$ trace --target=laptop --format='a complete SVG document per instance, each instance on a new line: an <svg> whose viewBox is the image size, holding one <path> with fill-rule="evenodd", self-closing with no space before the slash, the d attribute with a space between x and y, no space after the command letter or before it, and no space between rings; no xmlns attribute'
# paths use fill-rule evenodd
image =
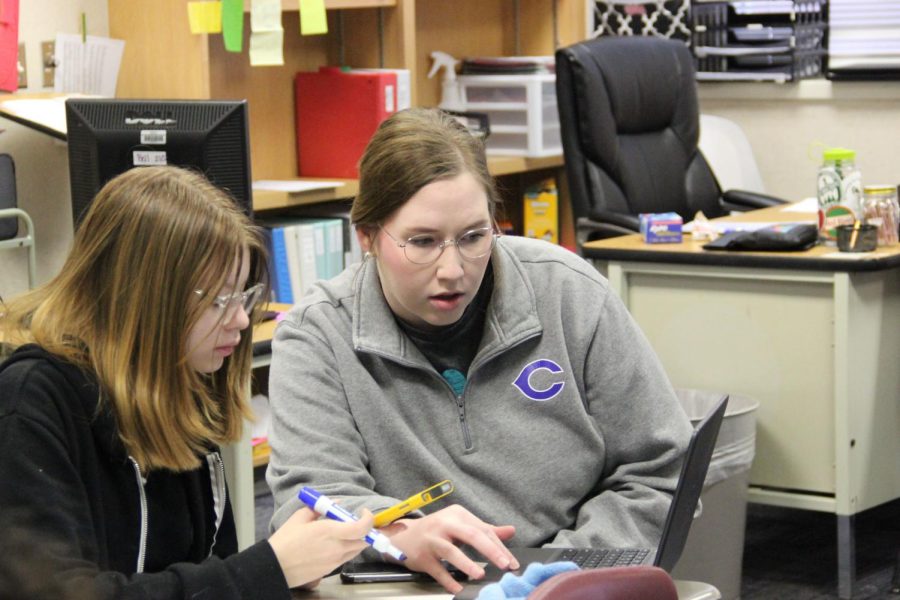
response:
<svg viewBox="0 0 900 600"><path fill-rule="evenodd" d="M521 574L527 565L534 562L547 563L561 561L573 561L583 568L596 568L612 566L626 566L646 564L657 566L669 572L675 567L684 549L726 408L729 396L725 395L693 431L680 472L678 483L671 502L659 544L655 550L644 548L625 548L615 549L593 548L510 548L522 567L515 574ZM490 564L485 567L485 577L476 581L468 582L462 592L455 596L453 600L473 600L486 584L497 581L508 571L503 571Z"/></svg>

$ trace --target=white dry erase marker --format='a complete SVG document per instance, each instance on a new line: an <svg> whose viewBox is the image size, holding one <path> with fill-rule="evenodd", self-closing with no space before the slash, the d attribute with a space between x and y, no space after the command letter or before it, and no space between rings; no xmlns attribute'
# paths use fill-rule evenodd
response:
<svg viewBox="0 0 900 600"><path fill-rule="evenodd" d="M311 487L305 486L299 492L298 497L302 502L319 514L341 522L358 521L357 517L327 497ZM402 551L393 545L388 537L375 529L371 529L364 539L369 544L379 552L386 553L395 559L401 561L407 559Z"/></svg>

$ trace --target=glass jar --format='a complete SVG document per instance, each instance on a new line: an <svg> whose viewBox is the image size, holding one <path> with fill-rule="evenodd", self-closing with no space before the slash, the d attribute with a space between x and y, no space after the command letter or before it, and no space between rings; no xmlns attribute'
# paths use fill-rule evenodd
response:
<svg viewBox="0 0 900 600"><path fill-rule="evenodd" d="M900 203L898 203L898 187L885 185L872 185L864 187L863 208L863 218L866 223L874 225L878 228L877 240L878 246L890 246L900 243Z"/></svg>
<svg viewBox="0 0 900 600"><path fill-rule="evenodd" d="M855 164L855 151L844 148L827 148L823 154L823 163L818 172L817 183L818 213L818 222L821 240L830 245L834 245L836 238L836 227L843 225L853 225L855 221L862 218L862 196L861 175Z"/></svg>

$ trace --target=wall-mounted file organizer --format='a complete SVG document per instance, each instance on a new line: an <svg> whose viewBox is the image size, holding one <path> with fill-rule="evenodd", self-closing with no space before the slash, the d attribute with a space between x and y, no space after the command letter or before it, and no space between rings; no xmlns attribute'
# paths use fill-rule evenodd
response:
<svg viewBox="0 0 900 600"><path fill-rule="evenodd" d="M694 0L691 11L692 47L697 60L697 80L732 81L737 80L782 82L819 76L825 72L827 61L827 0L750 0L723 2L703 2Z"/></svg>
<svg viewBox="0 0 900 600"><path fill-rule="evenodd" d="M835 79L876 80L900 80L900 0L829 0L829 53L828 78Z"/></svg>

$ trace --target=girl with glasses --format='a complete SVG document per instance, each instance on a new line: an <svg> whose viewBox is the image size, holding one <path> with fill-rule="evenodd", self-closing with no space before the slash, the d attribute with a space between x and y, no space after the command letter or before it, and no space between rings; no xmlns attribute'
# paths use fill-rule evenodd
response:
<svg viewBox="0 0 900 600"><path fill-rule="evenodd" d="M274 526L280 526L299 508L295 491L305 484L342 499L346 508L381 510L436 482L450 478L456 490L449 496L383 529L407 556L406 566L429 573L453 594L462 589L445 568L445 560L476 579L484 570L459 548L464 544L501 569L519 567L506 546L567 546L654 547L659 538L691 427L659 362L621 302L594 268L571 252L543 241L494 234L496 193L482 144L450 117L436 110L410 109L387 118L373 136L360 162L360 189L350 214L366 259L333 280L317 284L279 325L274 340L269 392L273 410L272 451L267 477L275 497Z"/></svg>
<svg viewBox="0 0 900 600"><path fill-rule="evenodd" d="M104 185L75 234L73 248L60 273L45 286L0 306L0 338L12 352L0 369L0 513L22 515L18 523L47 545L59 580L93 598L290 598L289 587L310 585L361 550L372 521L370 514L351 524L317 520L312 510L297 511L274 536L238 553L235 527L218 447L239 440L244 419L250 416L246 402L252 354L249 328L257 302L266 295L265 250L257 230L227 195L199 175L173 166L132 169Z"/></svg>

